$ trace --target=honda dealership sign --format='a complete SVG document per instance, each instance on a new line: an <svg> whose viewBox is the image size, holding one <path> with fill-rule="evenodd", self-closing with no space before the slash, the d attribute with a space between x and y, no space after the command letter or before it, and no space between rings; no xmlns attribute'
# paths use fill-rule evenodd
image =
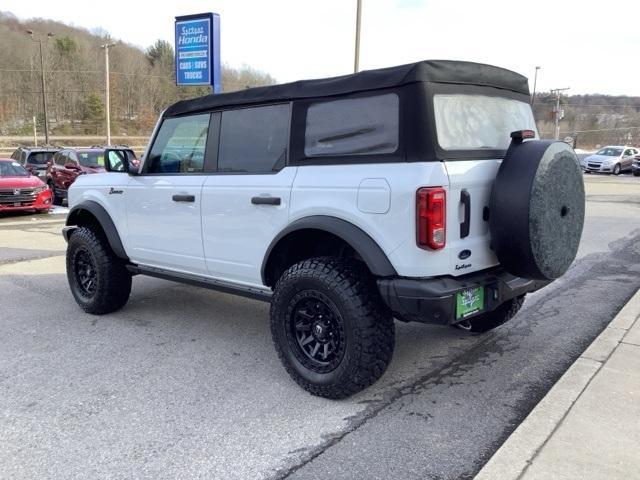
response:
<svg viewBox="0 0 640 480"><path fill-rule="evenodd" d="M214 93L220 93L220 18L218 14L212 13L200 14L176 17L175 26L175 57L176 79L177 85L212 85Z"/></svg>

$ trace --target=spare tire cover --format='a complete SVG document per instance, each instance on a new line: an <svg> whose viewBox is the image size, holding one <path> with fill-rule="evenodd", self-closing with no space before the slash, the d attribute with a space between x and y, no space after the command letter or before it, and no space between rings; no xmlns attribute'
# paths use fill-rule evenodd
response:
<svg viewBox="0 0 640 480"><path fill-rule="evenodd" d="M511 146L500 167L493 187L490 204L490 222L491 245L503 267L511 274L531 279L550 280L556 279L566 272L576 256L583 228L585 205L585 198L582 174L577 157L571 147L562 142L533 140Z"/></svg>

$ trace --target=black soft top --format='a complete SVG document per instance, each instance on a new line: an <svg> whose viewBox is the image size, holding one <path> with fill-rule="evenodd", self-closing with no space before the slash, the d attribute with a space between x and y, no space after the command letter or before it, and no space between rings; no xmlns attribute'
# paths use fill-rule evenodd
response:
<svg viewBox="0 0 640 480"><path fill-rule="evenodd" d="M211 95L180 101L170 106L164 113L165 117L177 116L192 113L212 110L216 108L278 102L309 98L342 95L379 89L395 87L420 82L487 86L529 95L528 81L526 77L509 70L489 65L470 62L441 60L429 60L410 64L380 69L364 71L353 74L322 79L305 80L284 84L253 88L222 94Z"/></svg>

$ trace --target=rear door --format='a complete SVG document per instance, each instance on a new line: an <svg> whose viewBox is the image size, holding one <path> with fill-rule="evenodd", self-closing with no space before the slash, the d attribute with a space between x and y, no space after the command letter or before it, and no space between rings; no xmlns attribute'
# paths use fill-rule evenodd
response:
<svg viewBox="0 0 640 480"><path fill-rule="evenodd" d="M206 113L165 119L159 129L141 174L132 176L124 193L126 197L127 221L129 233L126 237L128 242L127 249L134 263L187 273L206 274L201 227L202 187L205 179L206 149L211 114Z"/></svg>
<svg viewBox="0 0 640 480"><path fill-rule="evenodd" d="M261 267L267 248L278 233L287 225L291 190L297 167L287 167L291 108L289 103L223 111L218 117L220 124L217 172L207 177L203 187L202 220L204 249L208 272L219 279L251 286L262 286Z"/></svg>
<svg viewBox="0 0 640 480"><path fill-rule="evenodd" d="M469 93L434 94L434 110L438 144L445 158L451 157L444 162L450 181L447 197L447 248L449 252L451 274L458 276L498 265L497 259L490 247L489 208L492 188L503 156L510 142L511 131L527 129L536 130L535 124L529 103L523 98L510 98L489 94L477 89Z"/></svg>

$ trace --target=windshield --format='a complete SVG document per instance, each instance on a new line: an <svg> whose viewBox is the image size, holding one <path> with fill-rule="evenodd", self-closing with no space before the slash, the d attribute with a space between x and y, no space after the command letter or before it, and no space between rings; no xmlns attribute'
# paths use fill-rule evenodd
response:
<svg viewBox="0 0 640 480"><path fill-rule="evenodd" d="M14 161L8 162L2 161L0 164L0 177L11 176L28 176L30 175L28 171L18 163Z"/></svg>
<svg viewBox="0 0 640 480"><path fill-rule="evenodd" d="M609 156L616 157L621 155L622 153L622 148L616 148L606 147L599 150L596 154L596 155Z"/></svg>
<svg viewBox="0 0 640 480"><path fill-rule="evenodd" d="M104 156L103 152L99 151L90 151L86 152L78 152L79 163L85 167L95 168L100 167L104 167Z"/></svg>
<svg viewBox="0 0 640 480"><path fill-rule="evenodd" d="M32 152L29 156L27 162L28 164L41 165L46 165L52 158L55 152Z"/></svg>
<svg viewBox="0 0 640 480"><path fill-rule="evenodd" d="M482 95L456 94L435 94L434 99L434 106L438 143L443 150L506 150L511 140L510 133L514 131L527 129L537 131L535 123L529 103L507 98Z"/></svg>

